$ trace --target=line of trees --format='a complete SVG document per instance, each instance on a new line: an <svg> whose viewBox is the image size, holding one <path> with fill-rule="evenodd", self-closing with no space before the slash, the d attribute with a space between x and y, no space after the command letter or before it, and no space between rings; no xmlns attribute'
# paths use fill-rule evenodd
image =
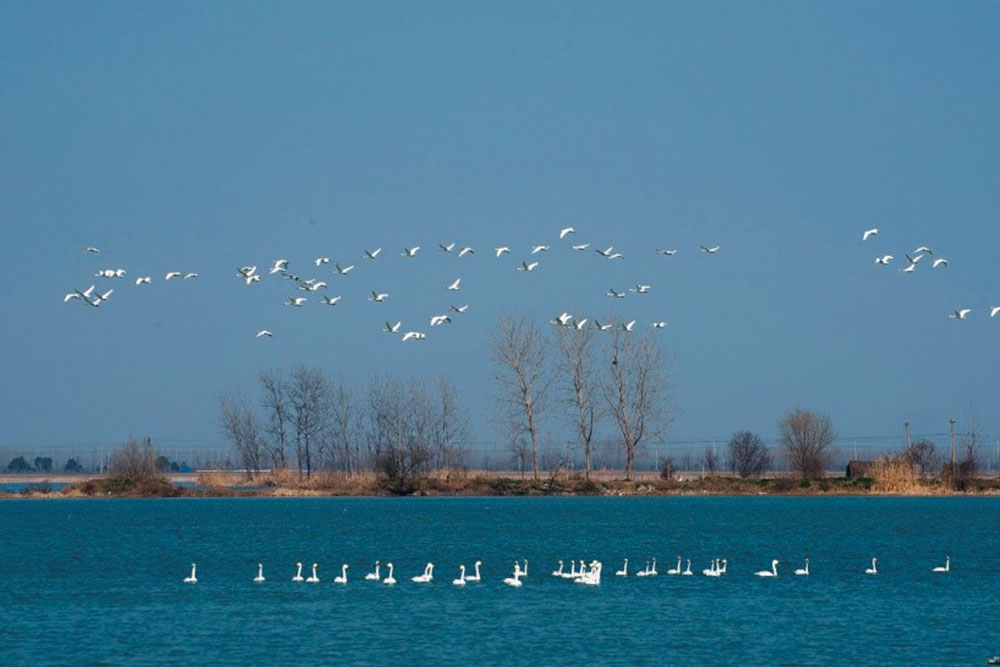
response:
<svg viewBox="0 0 1000 667"><path fill-rule="evenodd" d="M664 437L670 420L668 363L665 359L660 341L648 332L630 332L617 325L606 331L574 326L556 326L554 336L547 336L531 319L519 314L504 314L499 317L488 342L488 352L493 363L497 402L500 407L499 423L511 444L512 452L524 471L524 462L530 452L532 475L538 480L540 469L539 464L541 420L558 408L562 419L570 426L584 455L586 479L591 477L594 436L607 421L618 439L624 455L626 480L632 479L636 452L644 442Z"/></svg>
<svg viewBox="0 0 1000 667"><path fill-rule="evenodd" d="M393 483L404 487L417 474L433 468L445 470L464 465L465 453L461 445L469 439L468 419L455 386L447 376L441 376L430 386L421 379L386 376L373 378L364 386L354 385L314 367L299 366L287 373L267 369L258 375L259 394L255 400L238 390L220 396L221 430L235 448L249 477L263 469L296 469L300 477L308 480L316 470L336 470L350 475L374 471L382 473Z"/></svg>

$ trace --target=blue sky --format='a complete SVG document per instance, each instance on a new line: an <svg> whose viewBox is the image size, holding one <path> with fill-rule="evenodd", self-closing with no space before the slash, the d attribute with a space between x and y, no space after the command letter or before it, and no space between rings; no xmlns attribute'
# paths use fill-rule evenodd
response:
<svg viewBox="0 0 1000 667"><path fill-rule="evenodd" d="M987 306L998 305L1000 54L1000 6L994 3L455 3L5 2L0 4L0 213L3 224L0 444L37 446L119 442L131 433L189 447L220 447L215 397L234 386L251 387L257 370L308 363L362 382L375 374L453 375L472 412L477 441L493 442L490 371L483 349L497 311L518 308L543 322L562 311L670 322L662 338L673 365L674 441L716 439L746 427L771 438L782 411L797 404L828 413L843 437L897 434L907 419L918 433L943 432L950 417L976 416L983 431L998 434L996 386L1000 371L1000 318L988 319ZM247 288L232 276L237 265L267 265L280 256L345 297L337 308L287 308L288 284L272 280ZM458 276L471 312L417 349L377 331L386 317L416 325L455 301L440 287ZM92 284L95 270L121 267L130 273L101 310L62 301L63 293ZM614 246L628 256L618 264L570 251L554 237L568 224L579 230L575 241ZM948 268L901 276L902 255L924 243L951 261ZM535 242L555 246L530 276L513 270ZM346 280L308 263L321 254L359 267ZM649 283L653 292L611 304L604 291ZM434 253L438 241L476 247L471 259ZM164 271L198 271L198 281L163 283ZM546 426L550 439L563 441L565 425L555 418ZM377 263L362 262L362 247L385 247ZM371 288L393 295L379 307L364 299ZM398 257L399 250L415 243L424 248L413 262ZM974 309L968 322L947 319L960 306ZM898 257L887 269L871 263L883 251ZM511 245L512 257L497 261L487 250ZM698 253L701 243L722 245L716 258ZM131 278L149 273L154 285L136 289ZM878 226L882 234L862 244L861 230ZM654 255L656 246L680 249L673 259ZM274 340L253 340L259 327L276 331ZM96 257L79 249L92 243L104 251Z"/></svg>

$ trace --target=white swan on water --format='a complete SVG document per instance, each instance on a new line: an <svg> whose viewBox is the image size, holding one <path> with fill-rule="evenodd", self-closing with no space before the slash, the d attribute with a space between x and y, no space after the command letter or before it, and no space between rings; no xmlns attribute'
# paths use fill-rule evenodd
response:
<svg viewBox="0 0 1000 667"><path fill-rule="evenodd" d="M380 581L380 561L376 560L375 564L375 568L374 572L368 573L365 576L365 580L374 581Z"/></svg>
<svg viewBox="0 0 1000 667"><path fill-rule="evenodd" d="M677 558L677 563L676 568L668 569L666 573L668 575L680 575L681 571L681 566L682 560L680 554Z"/></svg>
<svg viewBox="0 0 1000 667"><path fill-rule="evenodd" d="M776 567L779 562L777 559L773 559L771 565L771 570L766 570L758 571L754 573L756 576L763 577L777 577L778 575Z"/></svg>
<svg viewBox="0 0 1000 667"><path fill-rule="evenodd" d="M721 568L721 564L719 559L713 559L710 563L710 567L702 571L703 576L716 577L720 577L722 573Z"/></svg>
<svg viewBox="0 0 1000 667"><path fill-rule="evenodd" d="M185 583L197 583L196 572L196 564L192 562L191 569L192 567L190 576L185 578L183 581Z"/></svg>
<svg viewBox="0 0 1000 667"><path fill-rule="evenodd" d="M628 576L628 560L626 557L624 560L622 569L616 572L616 576Z"/></svg>
<svg viewBox="0 0 1000 667"><path fill-rule="evenodd" d="M425 567L423 574L411 578L411 581L418 583L430 583L433 579L433 572L434 564L429 562Z"/></svg>
<svg viewBox="0 0 1000 667"><path fill-rule="evenodd" d="M524 559L524 567L522 571L522 576L527 577L528 575L528 558Z"/></svg>
<svg viewBox="0 0 1000 667"><path fill-rule="evenodd" d="M686 564L686 569L680 574L683 576L693 576L693 573L691 569L691 559L687 559Z"/></svg>
<svg viewBox="0 0 1000 667"><path fill-rule="evenodd" d="M265 579L262 573L262 564L258 563L258 574L253 581L257 583L261 583L265 581Z"/></svg>
<svg viewBox="0 0 1000 667"><path fill-rule="evenodd" d="M656 560L655 556L652 560L652 564L651 568L647 571L647 576L658 576L658 573L656 569Z"/></svg>
<svg viewBox="0 0 1000 667"><path fill-rule="evenodd" d="M480 572L481 561L477 560L474 564L474 568L475 574L471 576L466 576L465 579L468 582L477 582L481 581L481 577Z"/></svg>
<svg viewBox="0 0 1000 667"><path fill-rule="evenodd" d="M558 570L552 571L552 576L557 577L562 577L564 573L564 561L559 559L558 564L559 565Z"/></svg>
<svg viewBox="0 0 1000 667"><path fill-rule="evenodd" d="M297 573L292 579L293 582L300 582L304 581L302 574L302 562L296 563L297 569Z"/></svg>
<svg viewBox="0 0 1000 667"><path fill-rule="evenodd" d="M939 566L932 568L932 572L945 573L950 572L950 556L946 556L946 562L944 566Z"/></svg>
<svg viewBox="0 0 1000 667"><path fill-rule="evenodd" d="M794 572L795 575L804 576L810 576L809 565L809 560L810 559L806 558L804 564L804 568L796 569Z"/></svg>
<svg viewBox="0 0 1000 667"><path fill-rule="evenodd" d="M347 584L347 571L349 566L347 564L342 564L342 574L334 579L334 583L343 584Z"/></svg>
<svg viewBox="0 0 1000 667"><path fill-rule="evenodd" d="M571 568L570 572L561 574L561 577L566 578L574 578L578 576L576 568L576 563L574 560L570 560Z"/></svg>
<svg viewBox="0 0 1000 667"><path fill-rule="evenodd" d="M649 576L650 570L650 565L649 561L646 561L646 565L644 569L636 572L635 576L640 577L644 577Z"/></svg>
<svg viewBox="0 0 1000 667"><path fill-rule="evenodd" d="M382 583L388 585L392 585L396 584L396 580L393 576L393 565L391 562L386 564L390 573L382 581Z"/></svg>
<svg viewBox="0 0 1000 667"><path fill-rule="evenodd" d="M465 571L466 569L463 563L460 567L460 577L452 582L453 585L464 586L466 585Z"/></svg>
<svg viewBox="0 0 1000 667"><path fill-rule="evenodd" d="M319 579L317 575L317 570L318 564L313 562L312 569L312 575L305 580L308 583L319 583Z"/></svg>
<svg viewBox="0 0 1000 667"><path fill-rule="evenodd" d="M504 579L502 582L510 586L517 587L521 587L522 583L520 580L521 572L519 564L516 560L515 563L515 567L513 576Z"/></svg>
<svg viewBox="0 0 1000 667"><path fill-rule="evenodd" d="M873 557L871 561L871 567L865 570L865 574L875 575L878 574L877 567L877 559Z"/></svg>

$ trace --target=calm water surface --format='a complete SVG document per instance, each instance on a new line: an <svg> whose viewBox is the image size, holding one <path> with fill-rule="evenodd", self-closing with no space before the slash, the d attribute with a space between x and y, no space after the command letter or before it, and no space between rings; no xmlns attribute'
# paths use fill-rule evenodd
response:
<svg viewBox="0 0 1000 667"><path fill-rule="evenodd" d="M675 497L667 498L185 499L145 500L0 500L0 662L4 664L301 664L305 663L428 664L706 664L983 664L986 656L1000 652L1000 498ZM598 588L549 577L559 558L602 559L606 575ZM692 558L697 573L715 556L729 559L728 574L721 578L663 576L679 554ZM362 581L376 558L396 564L396 587ZM461 588L450 585L459 564L483 560L483 582ZM627 556L633 571L655 555L661 577L611 577ZM502 585L515 557L528 558L530 575L521 590ZM294 562L319 563L320 584L293 584ZM436 564L434 583L424 586L409 582L429 560ZM768 567L772 558L780 558L778 579L760 579L751 573ZM940 576L929 571L951 554L953 573ZM342 562L350 565L348 586L332 584ZM198 562L198 585L182 584L192 561ZM813 576L791 576L808 555ZM872 555L879 557L879 576L863 575ZM252 584L258 562L263 563L267 583Z"/></svg>

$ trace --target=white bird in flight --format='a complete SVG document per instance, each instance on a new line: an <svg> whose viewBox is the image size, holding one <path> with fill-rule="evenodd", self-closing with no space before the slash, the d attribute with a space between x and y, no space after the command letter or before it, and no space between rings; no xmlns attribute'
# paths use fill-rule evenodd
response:
<svg viewBox="0 0 1000 667"><path fill-rule="evenodd" d="M421 246L415 246L411 248L405 248L401 254L401 256L408 258L413 258L419 250Z"/></svg>
<svg viewBox="0 0 1000 667"><path fill-rule="evenodd" d="M623 323L622 326L623 330L627 332L632 332L634 326L637 320L633 320L627 323Z"/></svg>
<svg viewBox="0 0 1000 667"><path fill-rule="evenodd" d="M345 267L341 267L338 262L337 264L336 262L335 267L336 272L340 275L346 275L355 268L354 265L349 265Z"/></svg>
<svg viewBox="0 0 1000 667"><path fill-rule="evenodd" d="M290 296L288 301L284 304L294 307L300 307L307 301L307 297L292 297Z"/></svg>
<svg viewBox="0 0 1000 667"><path fill-rule="evenodd" d="M624 298L626 295L625 293L616 291L614 288L609 288L609 291L607 292L607 296L620 299Z"/></svg>
<svg viewBox="0 0 1000 667"><path fill-rule="evenodd" d="M403 335L401 340L404 342L410 340L416 340L418 341L426 339L426 334L421 332L413 331L408 331Z"/></svg>
<svg viewBox="0 0 1000 667"><path fill-rule="evenodd" d="M540 252L544 252L549 250L549 246L545 245L537 245L533 246L530 254L534 255Z"/></svg>
<svg viewBox="0 0 1000 667"><path fill-rule="evenodd" d="M72 299L82 299L89 303L90 303L90 296L96 286L92 285L85 291L74 290L74 292L69 293L64 296L64 303Z"/></svg>
<svg viewBox="0 0 1000 667"><path fill-rule="evenodd" d="M613 250L613 246L609 246L607 249L603 250L599 249L595 249L595 252L600 255L605 257L609 257Z"/></svg>
<svg viewBox="0 0 1000 667"><path fill-rule="evenodd" d="M677 253L677 249L655 249L656 253L668 256L672 256Z"/></svg>
<svg viewBox="0 0 1000 667"><path fill-rule="evenodd" d="M585 250L590 247L590 243L583 243L585 244L580 244L571 246L571 249L576 251L580 251Z"/></svg>
<svg viewBox="0 0 1000 667"><path fill-rule="evenodd" d="M439 247L440 251L445 252L452 252L456 244L453 242L447 245L439 243Z"/></svg>
<svg viewBox="0 0 1000 667"><path fill-rule="evenodd" d="M98 254L101 252L98 248L91 246L86 246L82 248L85 252L87 252L93 254Z"/></svg>
<svg viewBox="0 0 1000 667"><path fill-rule="evenodd" d="M894 259L894 255L887 254L880 257L875 257L874 264L887 265Z"/></svg>
<svg viewBox="0 0 1000 667"><path fill-rule="evenodd" d="M269 271L270 274L273 274L285 271L290 260L284 259L275 260L274 264Z"/></svg>
<svg viewBox="0 0 1000 667"><path fill-rule="evenodd" d="M568 227L560 230L559 235L559 239L563 239L566 235L575 234L575 229L572 227Z"/></svg>
<svg viewBox="0 0 1000 667"><path fill-rule="evenodd" d="M913 251L915 255L918 254L934 254L930 248L926 246L920 246Z"/></svg>
<svg viewBox="0 0 1000 667"><path fill-rule="evenodd" d="M504 253L510 253L510 248L505 246L495 248L495 253L497 258L501 257Z"/></svg>
<svg viewBox="0 0 1000 667"><path fill-rule="evenodd" d="M181 272L177 271L171 271L173 272L168 272L165 276L165 280L169 280L173 278L181 277L183 275Z"/></svg>
<svg viewBox="0 0 1000 667"><path fill-rule="evenodd" d="M595 321L595 327L600 331L607 331L612 328L612 324L609 323L603 324L596 320Z"/></svg>
<svg viewBox="0 0 1000 667"><path fill-rule="evenodd" d="M322 296L322 304L330 306L335 306L341 298L341 296L329 297L331 296Z"/></svg>
<svg viewBox="0 0 1000 667"><path fill-rule="evenodd" d="M572 319L572 315L564 311L562 314L554 318L550 323L562 326L568 326Z"/></svg>
<svg viewBox="0 0 1000 667"><path fill-rule="evenodd" d="M572 323L576 330L580 331L584 329L586 324L588 320L586 317L582 319L576 320Z"/></svg>
<svg viewBox="0 0 1000 667"><path fill-rule="evenodd" d="M700 246L701 251L707 254L712 255L716 254L720 250L720 246L707 247L703 245Z"/></svg>
<svg viewBox="0 0 1000 667"><path fill-rule="evenodd" d="M390 295L387 293L378 293L372 290L372 295L369 300L377 303L381 303Z"/></svg>
<svg viewBox="0 0 1000 667"><path fill-rule="evenodd" d="M314 260L315 267L319 267L323 264L329 264L332 260L328 257L319 257Z"/></svg>
<svg viewBox="0 0 1000 667"><path fill-rule="evenodd" d="M441 324L447 323L451 323L451 318L447 315L435 315L430 318L430 326L437 326Z"/></svg>
<svg viewBox="0 0 1000 667"><path fill-rule="evenodd" d="M863 241L866 241L869 237L874 235L878 235L879 231L876 227L863 232Z"/></svg>
<svg viewBox="0 0 1000 667"><path fill-rule="evenodd" d="M135 283L137 285L147 285L151 284L151 276L140 277L136 278Z"/></svg>
<svg viewBox="0 0 1000 667"><path fill-rule="evenodd" d="M470 247L466 246L461 248L458 254L458 257L462 257L468 254L474 254L474 249Z"/></svg>
<svg viewBox="0 0 1000 667"><path fill-rule="evenodd" d="M661 321L657 322L653 322L652 325L653 328L661 329L666 328L667 324L665 321Z"/></svg>
<svg viewBox="0 0 1000 667"><path fill-rule="evenodd" d="M990 316L991 318L995 317L999 312L1000 314L1000 306L992 306L990 309Z"/></svg>
<svg viewBox="0 0 1000 667"><path fill-rule="evenodd" d="M383 248L379 247L374 250L369 250L365 249L364 254L365 258L374 260L378 256L382 249Z"/></svg>
<svg viewBox="0 0 1000 667"><path fill-rule="evenodd" d="M450 309L456 313L460 314L464 314L468 310L469 306L468 304L458 307L451 305Z"/></svg>
<svg viewBox="0 0 1000 667"><path fill-rule="evenodd" d="M267 337L273 337L274 334L268 330L264 329L257 332L254 337L256 338Z"/></svg>
<svg viewBox="0 0 1000 667"><path fill-rule="evenodd" d="M447 290L454 291L459 291L460 287L461 278L458 278L452 283L446 287Z"/></svg>
<svg viewBox="0 0 1000 667"><path fill-rule="evenodd" d="M382 330L387 333L394 334L398 333L401 326L401 322L396 322L395 324L391 324L386 320L386 327Z"/></svg>
<svg viewBox="0 0 1000 667"><path fill-rule="evenodd" d="M953 314L949 315L950 318L960 320L965 320L972 310L967 308L954 311Z"/></svg>
<svg viewBox="0 0 1000 667"><path fill-rule="evenodd" d="M932 268L938 268L943 266L947 269L948 264L948 260L944 258L936 258L932 264Z"/></svg>
<svg viewBox="0 0 1000 667"><path fill-rule="evenodd" d="M630 288L630 291L640 294L644 294L649 292L652 286L649 285L637 284L634 288Z"/></svg>
<svg viewBox="0 0 1000 667"><path fill-rule="evenodd" d="M516 269L519 271L531 272L539 265L538 261L530 263L524 262Z"/></svg>

